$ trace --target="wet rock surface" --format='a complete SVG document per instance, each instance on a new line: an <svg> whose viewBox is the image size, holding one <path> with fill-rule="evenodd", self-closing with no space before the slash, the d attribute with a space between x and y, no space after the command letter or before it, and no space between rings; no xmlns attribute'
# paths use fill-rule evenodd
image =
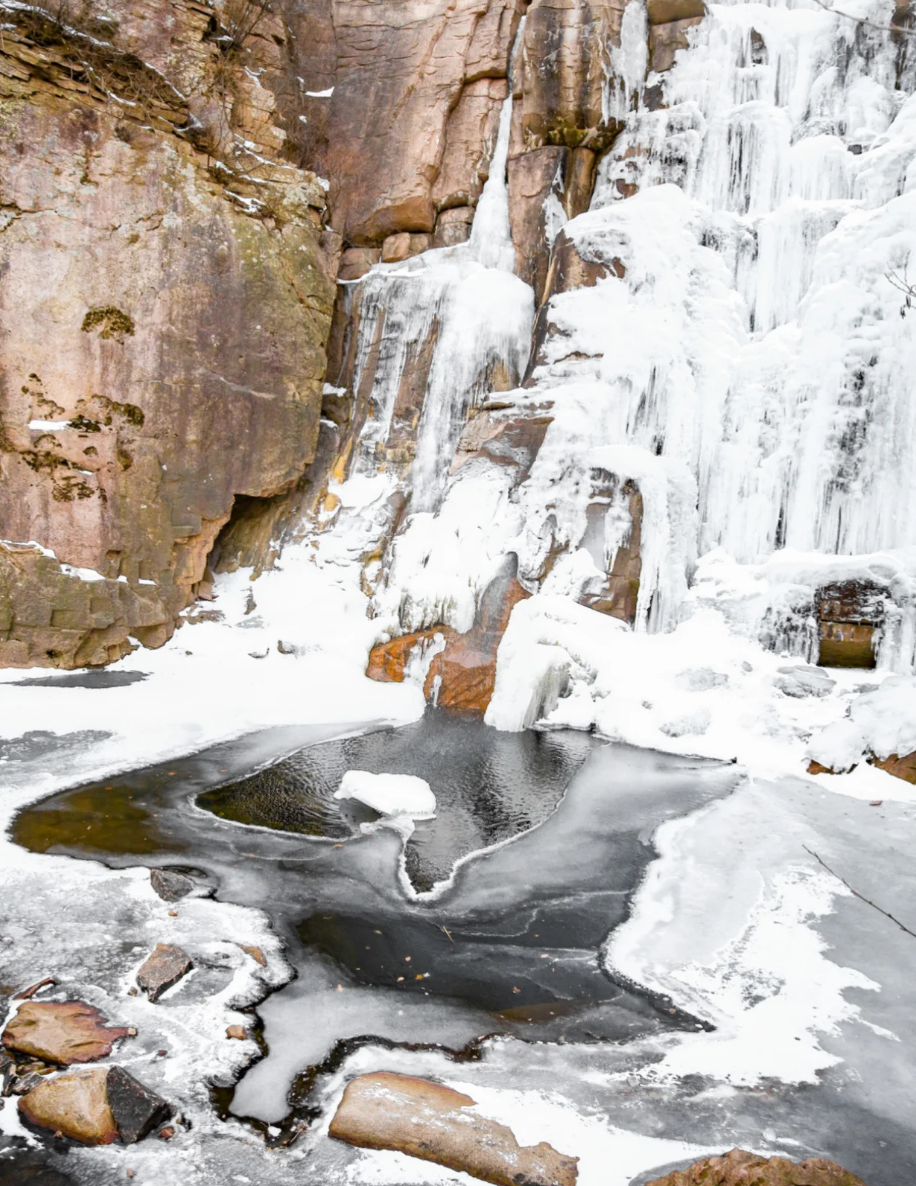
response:
<svg viewBox="0 0 916 1186"><path fill-rule="evenodd" d="M185 951L174 945L159 943L137 972L136 982L152 1002L156 1001L188 973L193 966L191 959Z"/></svg>
<svg viewBox="0 0 916 1186"><path fill-rule="evenodd" d="M25 1001L3 1031L2 1041L6 1048L60 1065L89 1062L106 1057L110 1054L115 1043L129 1035L128 1028L109 1026L98 1009L82 1002L43 1002Z"/></svg>
<svg viewBox="0 0 916 1186"><path fill-rule="evenodd" d="M740 1149L733 1149L725 1155L705 1158L683 1171L677 1171L652 1181L646 1186L865 1186L861 1179L834 1162L821 1158L809 1158L797 1164L780 1157L765 1158Z"/></svg>
<svg viewBox="0 0 916 1186"><path fill-rule="evenodd" d="M195 883L189 878L173 871L162 869L152 869L150 875L151 885L160 898L168 902L178 901L190 894L195 888Z"/></svg>
<svg viewBox="0 0 916 1186"><path fill-rule="evenodd" d="M109 1069L106 1085L107 1100L121 1140L125 1144L132 1144L142 1139L172 1116L174 1111L170 1104L156 1093L147 1088L122 1067L115 1066Z"/></svg>
<svg viewBox="0 0 916 1186"><path fill-rule="evenodd" d="M498 1186L572 1186L576 1182L578 1158L565 1156L544 1142L532 1147L520 1147L509 1127L465 1111L476 1103L472 1098L442 1085L414 1077L381 1072L359 1077L349 1083L328 1131L332 1138L363 1147L395 1150L457 1170Z"/></svg>
<svg viewBox="0 0 916 1186"><path fill-rule="evenodd" d="M107 1088L108 1067L69 1073L40 1084L19 1101L19 1112L28 1123L85 1144L109 1144L118 1139L118 1129L108 1101Z"/></svg>

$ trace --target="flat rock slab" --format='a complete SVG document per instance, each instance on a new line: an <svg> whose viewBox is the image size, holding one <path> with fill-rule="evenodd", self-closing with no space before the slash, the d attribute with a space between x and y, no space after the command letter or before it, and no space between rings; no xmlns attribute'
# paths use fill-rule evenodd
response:
<svg viewBox="0 0 916 1186"><path fill-rule="evenodd" d="M764 1158L744 1150L733 1149L728 1154L702 1159L683 1171L676 1171L647 1184L647 1186L866 1186L862 1180L834 1162L819 1158L808 1159L797 1164L780 1157Z"/></svg>
<svg viewBox="0 0 916 1186"><path fill-rule="evenodd" d="M147 994L151 1001L155 1001L166 991L178 982L193 966L191 959L181 947L159 943L138 971L136 979L138 984Z"/></svg>
<svg viewBox="0 0 916 1186"><path fill-rule="evenodd" d="M132 1144L142 1139L172 1116L174 1110L166 1100L146 1087L120 1066L110 1067L107 1080L107 1101L123 1144Z"/></svg>
<svg viewBox="0 0 916 1186"><path fill-rule="evenodd" d="M150 874L150 878L152 887L159 897L168 902L175 902L189 895L195 888L195 883L189 878L179 873L163 869L153 869Z"/></svg>
<svg viewBox="0 0 916 1186"><path fill-rule="evenodd" d="M109 1055L115 1042L129 1035L127 1028L109 1026L100 1012L94 1007L80 1001L60 1003L25 1001L3 1031L2 1042L7 1048L48 1062L64 1065L93 1061Z"/></svg>
<svg viewBox="0 0 916 1186"><path fill-rule="evenodd" d="M329 1129L330 1137L361 1147L398 1151L466 1173L496 1186L572 1186L576 1182L578 1158L562 1155L545 1142L522 1148L508 1127L469 1111L475 1102L471 1097L444 1086L423 1079L386 1072L377 1072L354 1079L347 1087Z"/></svg>
<svg viewBox="0 0 916 1186"><path fill-rule="evenodd" d="M29 1123L85 1144L109 1144L118 1139L118 1129L107 1099L108 1068L94 1068L70 1073L41 1083L18 1101L20 1114Z"/></svg>

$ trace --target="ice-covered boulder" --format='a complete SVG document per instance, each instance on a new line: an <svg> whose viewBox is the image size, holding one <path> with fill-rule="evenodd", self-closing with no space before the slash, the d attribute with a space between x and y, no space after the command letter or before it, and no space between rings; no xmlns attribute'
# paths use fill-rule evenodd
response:
<svg viewBox="0 0 916 1186"><path fill-rule="evenodd" d="M354 799L385 816L429 817L434 814L436 806L435 796L425 780L414 776L388 773L376 774L365 771L351 770L345 774L335 795L336 799Z"/></svg>

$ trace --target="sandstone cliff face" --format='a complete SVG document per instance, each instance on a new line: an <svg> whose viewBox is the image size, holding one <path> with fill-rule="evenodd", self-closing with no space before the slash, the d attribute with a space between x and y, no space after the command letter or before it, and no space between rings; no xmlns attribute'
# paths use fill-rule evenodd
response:
<svg viewBox="0 0 916 1186"><path fill-rule="evenodd" d="M211 570L272 563L278 543L323 502L327 475L345 476L372 401L377 368L403 327L371 286L351 286L373 266L466 241L489 170L511 75L513 104L507 175L517 274L534 288L537 316L530 369L551 332L550 297L601 277L567 245L558 225L588 208L598 163L620 132L619 49L627 5L618 0L132 0L110 11L97 0L72 0L40 10L8 9L0 54L0 665L95 666L119 657L136 640L154 647L170 637L180 611L209 588ZM399 377L392 431L378 462L407 476L441 325L435 314L411 342ZM666 69L703 11L697 0L654 0L638 14L648 69ZM629 490L632 538L606 588L594 591L595 607L630 618L639 574L639 494ZM479 456L524 438L529 466L549 421L505 422L498 416ZM475 382L481 391L507 391L524 378L524 361L493 358ZM467 426L455 463L474 455L488 414ZM371 560L379 562L406 506L401 497ZM341 388L321 401L325 378Z"/></svg>
<svg viewBox="0 0 916 1186"><path fill-rule="evenodd" d="M42 548L0 545L0 664L68 666L105 663L129 648L128 635L153 646L167 639L179 611L196 596L216 534L230 516L235 495L271 495L295 482L315 452L337 256L321 229L324 194L314 177L281 161L286 136L274 121L272 96L256 84L257 52L222 52L209 5L137 1L116 24L81 10L77 27L13 10L0 47L0 405L0 538Z"/></svg>

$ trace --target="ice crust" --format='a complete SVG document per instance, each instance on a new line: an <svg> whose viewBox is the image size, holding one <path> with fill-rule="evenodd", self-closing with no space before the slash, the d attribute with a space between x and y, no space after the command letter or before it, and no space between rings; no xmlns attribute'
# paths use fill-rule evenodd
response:
<svg viewBox="0 0 916 1186"><path fill-rule="evenodd" d="M365 771L352 770L345 774L335 795L336 799L355 799L386 816L408 816L418 818L429 818L435 814L436 800L427 782L419 777L400 774L375 774Z"/></svg>

